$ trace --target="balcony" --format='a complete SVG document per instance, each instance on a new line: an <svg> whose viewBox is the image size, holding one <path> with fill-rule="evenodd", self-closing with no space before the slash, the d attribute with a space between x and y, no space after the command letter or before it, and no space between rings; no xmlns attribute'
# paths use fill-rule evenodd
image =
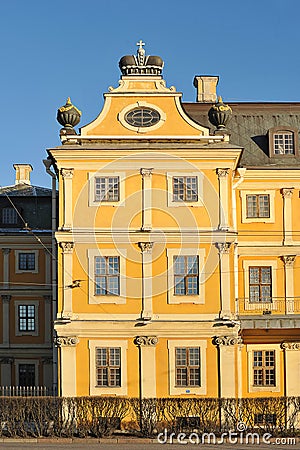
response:
<svg viewBox="0 0 300 450"><path fill-rule="evenodd" d="M265 315L291 315L300 314L300 298L293 298L277 297L268 302L257 301L259 302L250 302L248 298L239 298L237 301L237 312L238 316L251 316L256 315L260 316Z"/></svg>

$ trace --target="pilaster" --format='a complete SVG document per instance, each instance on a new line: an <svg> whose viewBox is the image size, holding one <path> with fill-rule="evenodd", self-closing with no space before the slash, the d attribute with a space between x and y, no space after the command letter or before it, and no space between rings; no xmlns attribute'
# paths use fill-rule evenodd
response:
<svg viewBox="0 0 300 450"><path fill-rule="evenodd" d="M142 310L141 317L147 319L151 319L153 313L152 296L152 254L153 242L139 242L138 244L141 251L142 257Z"/></svg>
<svg viewBox="0 0 300 450"><path fill-rule="evenodd" d="M292 396L300 396L299 370L300 364L300 342L284 342L280 345L284 352L286 376L285 375L286 383L286 392L285 394L287 397Z"/></svg>
<svg viewBox="0 0 300 450"><path fill-rule="evenodd" d="M62 285L63 289L61 294L63 298L63 303L62 312L63 316L67 316L72 314L72 288L71 288L73 280L72 279L72 265L74 242L60 242L60 246L62 249Z"/></svg>
<svg viewBox="0 0 300 450"><path fill-rule="evenodd" d="M2 329L3 337L3 343L4 347L9 345L10 337L9 338L10 330L9 326L10 322L10 316L9 312L10 306L11 295L2 295L3 315Z"/></svg>
<svg viewBox="0 0 300 450"><path fill-rule="evenodd" d="M55 339L55 345L60 348L60 359L61 381L61 396L65 397L69 397L76 396L76 346L79 341L78 337L74 336L60 336Z"/></svg>
<svg viewBox="0 0 300 450"><path fill-rule="evenodd" d="M8 289L9 287L9 256L11 249L9 248L2 248L3 256L3 287L4 289Z"/></svg>
<svg viewBox="0 0 300 450"><path fill-rule="evenodd" d="M228 182L229 168L218 168L216 170L218 178L219 184L219 230L229 230L229 220L228 197Z"/></svg>
<svg viewBox="0 0 300 450"><path fill-rule="evenodd" d="M155 398L156 396L156 346L158 342L158 338L155 336L137 336L134 341L135 345L139 348L140 358L140 387L141 391L140 393L142 398Z"/></svg>
<svg viewBox="0 0 300 450"><path fill-rule="evenodd" d="M230 252L231 242L220 242L215 244L217 248L219 253L219 262L220 268L219 266L220 276L220 299L221 303L220 308L220 317L227 318L231 317L232 313L231 308L231 304L230 273Z"/></svg>
<svg viewBox="0 0 300 450"><path fill-rule="evenodd" d="M297 255L285 255L287 256L282 256L282 259L284 263L285 277L285 309L287 314L293 314L294 312L294 264L296 256Z"/></svg>
<svg viewBox="0 0 300 450"><path fill-rule="evenodd" d="M0 360L1 364L1 385L4 386L11 386L12 384L12 365L14 362L14 358L9 357L5 357Z"/></svg>
<svg viewBox="0 0 300 450"><path fill-rule="evenodd" d="M284 230L283 245L291 245L293 244L292 233L292 199L294 188L283 188L281 192L282 192L283 200L283 214Z"/></svg>
<svg viewBox="0 0 300 450"><path fill-rule="evenodd" d="M141 168L140 173L142 177L142 228L141 226L142 231L151 231L152 227L152 208L151 210L152 202L152 168Z"/></svg>
<svg viewBox="0 0 300 450"><path fill-rule="evenodd" d="M237 379L236 375L237 371L237 346L242 343L241 337L225 336L218 336L213 339L213 344L217 346L219 354L219 374L220 378L219 383L219 396L222 398L235 398L238 385L237 384Z"/></svg>
<svg viewBox="0 0 300 450"><path fill-rule="evenodd" d="M63 218L64 216L62 228L65 230L70 230L72 227L72 181L74 170L73 168L63 168L61 169L61 173L63 180L63 209L64 213Z"/></svg>
<svg viewBox="0 0 300 450"><path fill-rule="evenodd" d="M52 304L51 300L52 300L51 296L47 295L45 296L44 297L44 302L45 318L44 316L45 324L45 335L44 337L45 343L50 345L52 340L51 335L52 337L52 323L51 310Z"/></svg>

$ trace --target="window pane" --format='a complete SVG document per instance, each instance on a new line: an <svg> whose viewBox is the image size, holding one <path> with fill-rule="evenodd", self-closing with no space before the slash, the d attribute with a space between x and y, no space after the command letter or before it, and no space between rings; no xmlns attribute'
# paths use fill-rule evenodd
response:
<svg viewBox="0 0 300 450"><path fill-rule="evenodd" d="M262 267L261 270L261 282L265 284L267 284L271 283L271 268L269 267Z"/></svg>
<svg viewBox="0 0 300 450"><path fill-rule="evenodd" d="M110 295L119 295L119 278L117 277L107 277L107 294Z"/></svg>
<svg viewBox="0 0 300 450"><path fill-rule="evenodd" d="M193 366L194 365L199 365L200 359L200 349L198 348L189 348L189 364Z"/></svg>
<svg viewBox="0 0 300 450"><path fill-rule="evenodd" d="M35 268L35 254L33 253L19 253L19 270L34 270Z"/></svg>
<svg viewBox="0 0 300 450"><path fill-rule="evenodd" d="M249 269L250 280L250 284L259 284L259 268L251 267Z"/></svg>
<svg viewBox="0 0 300 450"><path fill-rule="evenodd" d="M111 348L109 349L110 359L109 364L112 366L119 366L120 364L120 348Z"/></svg>
<svg viewBox="0 0 300 450"><path fill-rule="evenodd" d="M2 211L2 223L5 224L17 224L17 213L15 209L10 207L8 208L3 208Z"/></svg>
<svg viewBox="0 0 300 450"><path fill-rule="evenodd" d="M190 375L189 380L189 385L192 386L199 386L200 384L200 372L199 368L191 368L189 374Z"/></svg>
<svg viewBox="0 0 300 450"><path fill-rule="evenodd" d="M258 302L260 300L259 293L259 286L250 286L250 302Z"/></svg>
<svg viewBox="0 0 300 450"><path fill-rule="evenodd" d="M175 290L174 288L175 295L185 295L185 283L184 278L176 276L175 277Z"/></svg>
<svg viewBox="0 0 300 450"><path fill-rule="evenodd" d="M112 274L119 273L119 258L117 257L109 257L107 258L108 262L108 274Z"/></svg>
<svg viewBox="0 0 300 450"><path fill-rule="evenodd" d="M173 201L198 201L198 181L197 177L182 176L184 177L173 177Z"/></svg>
<svg viewBox="0 0 300 450"><path fill-rule="evenodd" d="M283 131L281 131L274 134L274 153L277 154L281 155L288 154L293 154L295 153L294 148L294 136L293 132Z"/></svg>
<svg viewBox="0 0 300 450"><path fill-rule="evenodd" d="M268 217L270 216L269 203L269 195L259 195L259 217Z"/></svg>
<svg viewBox="0 0 300 450"><path fill-rule="evenodd" d="M175 257L174 258L174 273L177 274L184 274L186 273L185 266L185 258L182 256L177 256Z"/></svg>
<svg viewBox="0 0 300 450"><path fill-rule="evenodd" d="M176 386L200 386L200 347L179 347L175 349L176 379Z"/></svg>
<svg viewBox="0 0 300 450"><path fill-rule="evenodd" d="M198 278L196 277L186 277L187 285L187 294L190 295L197 295L198 293Z"/></svg>
<svg viewBox="0 0 300 450"><path fill-rule="evenodd" d="M105 201L110 202L115 201L119 201L119 177L95 177L95 201Z"/></svg>
<svg viewBox="0 0 300 450"><path fill-rule="evenodd" d="M176 385L179 386L187 386L187 369L185 368L177 368L176 371Z"/></svg>
<svg viewBox="0 0 300 450"><path fill-rule="evenodd" d="M247 217L257 217L257 199L256 195L247 195L246 197L247 213Z"/></svg>
<svg viewBox="0 0 300 450"><path fill-rule="evenodd" d="M187 273L196 274L198 274L198 256L188 256L186 257L187 263Z"/></svg>
<svg viewBox="0 0 300 450"><path fill-rule="evenodd" d="M107 363L107 348L97 348L96 351L96 361L97 365L105 366Z"/></svg>
<svg viewBox="0 0 300 450"><path fill-rule="evenodd" d="M187 363L187 349L185 348L177 348L175 349L176 361L176 365L186 365Z"/></svg>
<svg viewBox="0 0 300 450"><path fill-rule="evenodd" d="M262 351L254 351L254 366L262 366Z"/></svg>
<svg viewBox="0 0 300 450"><path fill-rule="evenodd" d="M106 295L107 290L106 283L106 277L102 276L104 277L96 277L95 280L95 295Z"/></svg>
<svg viewBox="0 0 300 450"><path fill-rule="evenodd" d="M270 286L262 286L261 289L261 301L264 302L270 302L271 300L271 290Z"/></svg>
<svg viewBox="0 0 300 450"><path fill-rule="evenodd" d="M97 386L121 386L121 350L118 346L117 348L112 347L108 348L96 348L96 380Z"/></svg>
<svg viewBox="0 0 300 450"><path fill-rule="evenodd" d="M119 257L110 256L104 257L99 257L94 258L95 270L95 295L119 295Z"/></svg>

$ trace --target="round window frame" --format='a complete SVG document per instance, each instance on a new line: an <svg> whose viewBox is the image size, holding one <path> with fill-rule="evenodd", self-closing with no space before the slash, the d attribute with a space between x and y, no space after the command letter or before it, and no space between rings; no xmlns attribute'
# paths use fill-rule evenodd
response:
<svg viewBox="0 0 300 450"><path fill-rule="evenodd" d="M137 128L141 127L144 128L149 128L157 124L160 120L160 116L159 112L155 109L143 106L141 107L133 108L126 113L124 117L125 121L130 125ZM137 124L133 123L135 119L134 120L134 113L138 112L142 112L140 111L144 111L150 114L148 117L141 117L141 122L143 122L144 118L146 119L144 123ZM156 114L156 117L154 114L151 116L151 112ZM133 116L130 117L130 114L133 114ZM147 119L148 120L148 124L146 124Z"/></svg>
<svg viewBox="0 0 300 450"><path fill-rule="evenodd" d="M131 104L124 108L118 115L118 119L121 124L126 128L133 131L140 133L146 133L150 131L153 131L161 127L164 123L166 119L166 114L160 108L155 105L151 104L147 102L140 101L133 104ZM148 126L135 126L128 123L125 118L128 113L133 110L140 108L145 108L150 109L155 111L159 114L160 118L154 125Z"/></svg>

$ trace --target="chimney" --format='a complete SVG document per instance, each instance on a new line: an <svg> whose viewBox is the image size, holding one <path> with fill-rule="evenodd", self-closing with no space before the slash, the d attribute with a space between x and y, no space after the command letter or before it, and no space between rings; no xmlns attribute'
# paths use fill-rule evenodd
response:
<svg viewBox="0 0 300 450"><path fill-rule="evenodd" d="M215 103L217 99L217 97L216 88L219 80L219 76L195 76L194 81L194 86L196 87L197 91L197 97L196 101L198 102L205 103Z"/></svg>
<svg viewBox="0 0 300 450"><path fill-rule="evenodd" d="M13 166L16 171L15 185L16 184L25 184L29 185L31 184L30 179L30 173L33 169L31 165L29 164L14 164Z"/></svg>

